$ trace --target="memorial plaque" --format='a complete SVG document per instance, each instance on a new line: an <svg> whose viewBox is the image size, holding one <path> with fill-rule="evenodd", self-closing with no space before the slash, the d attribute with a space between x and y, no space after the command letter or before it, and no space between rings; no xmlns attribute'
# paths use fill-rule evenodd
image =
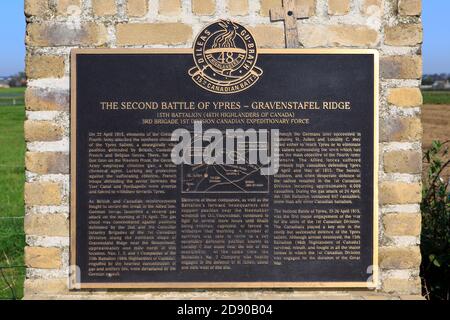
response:
<svg viewBox="0 0 450 320"><path fill-rule="evenodd" d="M73 51L71 87L71 260L74 288L102 288L327 287L373 287L377 265L377 124L378 54L374 50L288 49L257 49L253 39L243 26L220 23L206 27L195 41L193 49L82 49Z"/></svg>

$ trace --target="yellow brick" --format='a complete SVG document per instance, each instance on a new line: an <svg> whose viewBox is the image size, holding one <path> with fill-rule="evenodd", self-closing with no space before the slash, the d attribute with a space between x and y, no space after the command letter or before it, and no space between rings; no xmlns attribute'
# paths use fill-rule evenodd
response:
<svg viewBox="0 0 450 320"><path fill-rule="evenodd" d="M338 46L349 47L374 47L378 44L379 40L378 32L375 30L365 26L343 25L328 26L324 25L303 25L300 34L300 42L306 47Z"/></svg>
<svg viewBox="0 0 450 320"><path fill-rule="evenodd" d="M399 0L398 3L398 10L400 15L405 16L420 16L422 11L422 0Z"/></svg>
<svg viewBox="0 0 450 320"><path fill-rule="evenodd" d="M421 24L401 24L394 26L385 28L385 44L393 46L413 46L422 43L423 37L423 30Z"/></svg>
<svg viewBox="0 0 450 320"><path fill-rule="evenodd" d="M127 12L129 17L141 17L145 16L148 12L149 11L148 4L148 0L128 0L127 3Z"/></svg>
<svg viewBox="0 0 450 320"><path fill-rule="evenodd" d="M308 16L311 16L315 15L316 11L316 0L295 0L295 3L297 7L305 7L307 8Z"/></svg>
<svg viewBox="0 0 450 320"><path fill-rule="evenodd" d="M50 14L49 0L29 0L25 1L24 9L26 17L27 16L44 16Z"/></svg>
<svg viewBox="0 0 450 320"><path fill-rule="evenodd" d="M228 0L228 5L227 3L229 13L232 15L239 16L247 15L249 10L249 5L248 0Z"/></svg>
<svg viewBox="0 0 450 320"><path fill-rule="evenodd" d="M159 23L157 24L119 24L117 27L117 41L118 45L138 45L161 44L165 45L174 44L180 44L188 42L192 37L192 28L188 25L180 23Z"/></svg>
<svg viewBox="0 0 450 320"><path fill-rule="evenodd" d="M49 121L42 121L26 120L24 126L25 141L56 141L61 139L63 134L62 128L55 124Z"/></svg>
<svg viewBox="0 0 450 320"><path fill-rule="evenodd" d="M32 111L69 111L69 95L68 91L64 90L56 89L45 89L34 87L27 87L25 94L25 99L26 109Z"/></svg>
<svg viewBox="0 0 450 320"><path fill-rule="evenodd" d="M381 15L383 11L383 0L364 0L361 9L362 14L366 16L381 16Z"/></svg>
<svg viewBox="0 0 450 320"><path fill-rule="evenodd" d="M25 166L28 171L40 174L65 174L69 173L69 155L65 153L57 152L27 152L25 158Z"/></svg>
<svg viewBox="0 0 450 320"><path fill-rule="evenodd" d="M44 236L51 236L64 237L69 236L69 220L65 215L61 214L31 214L25 216L24 223L24 230L27 235Z"/></svg>
<svg viewBox="0 0 450 320"><path fill-rule="evenodd" d="M57 269L61 267L61 249L57 248L32 247L25 247L25 253L24 257L25 263L28 267L32 268L47 269Z"/></svg>
<svg viewBox="0 0 450 320"><path fill-rule="evenodd" d="M392 182L382 182L380 189L380 200L381 204L387 205L402 204L415 204L420 203L421 199L421 185L418 183Z"/></svg>
<svg viewBox="0 0 450 320"><path fill-rule="evenodd" d="M57 205L61 204L62 195L61 194L61 189L58 183L51 182L35 182L31 183L26 183L24 191L25 205Z"/></svg>
<svg viewBox="0 0 450 320"><path fill-rule="evenodd" d="M372 47L378 44L378 32L375 30L365 26L341 25L331 26L329 28L331 34L330 39L331 44L338 46L357 46Z"/></svg>
<svg viewBox="0 0 450 320"><path fill-rule="evenodd" d="M389 56L380 58L380 68L382 77L388 79L420 79L422 76L422 60L421 56Z"/></svg>
<svg viewBox="0 0 450 320"><path fill-rule="evenodd" d="M386 142L396 141L401 142L416 141L420 141L422 138L422 131L421 119L416 117L406 117L396 118L392 117L382 121L380 128L380 137L381 141Z"/></svg>
<svg viewBox="0 0 450 320"><path fill-rule="evenodd" d="M192 10L194 14L201 15L212 15L215 13L216 7L216 1L214 0L192 0Z"/></svg>
<svg viewBox="0 0 450 320"><path fill-rule="evenodd" d="M58 15L67 16L77 14L79 15L81 12L81 0L58 0L56 6L56 11Z"/></svg>
<svg viewBox="0 0 450 320"><path fill-rule="evenodd" d="M383 216L384 235L389 236L419 236L421 231L421 213L390 213Z"/></svg>
<svg viewBox="0 0 450 320"><path fill-rule="evenodd" d="M281 0L261 0L260 3L260 10L259 14L262 16L269 16L270 9L281 7Z"/></svg>
<svg viewBox="0 0 450 320"><path fill-rule="evenodd" d="M33 296L37 296L53 294L69 294L67 283L68 284L67 278L60 278L58 279L26 279L24 285L24 292L25 298L32 298Z"/></svg>
<svg viewBox="0 0 450 320"><path fill-rule="evenodd" d="M344 15L350 12L350 0L328 0L328 13L331 15Z"/></svg>
<svg viewBox="0 0 450 320"><path fill-rule="evenodd" d="M27 78L31 79L42 78L60 78L64 76L65 71L64 58L60 56L42 55L29 55L26 60L26 72Z"/></svg>
<svg viewBox="0 0 450 320"><path fill-rule="evenodd" d="M74 25L61 22L47 22L43 23L31 23L27 25L27 29L26 42L28 46L50 47L86 45L91 46L96 46L103 45L107 40L107 34L105 26L91 22L82 23Z"/></svg>
<svg viewBox="0 0 450 320"><path fill-rule="evenodd" d="M163 15L176 15L180 14L181 10L181 0L165 0L159 2L159 13Z"/></svg>
<svg viewBox="0 0 450 320"><path fill-rule="evenodd" d="M417 174L421 173L421 169L422 157L421 152L414 151L408 150L403 150L401 151L394 151L385 153L383 162L384 164L384 171L388 173L404 173Z"/></svg>
<svg viewBox="0 0 450 320"><path fill-rule="evenodd" d="M329 31L327 26L323 25L313 25L306 24L302 25L302 29L300 33L299 32L299 37L300 43L306 47L318 47L327 46L329 43Z"/></svg>
<svg viewBox="0 0 450 320"><path fill-rule="evenodd" d="M108 16L115 15L117 12L116 0L92 0L92 8L94 15L99 16Z"/></svg>
<svg viewBox="0 0 450 320"><path fill-rule="evenodd" d="M388 102L393 105L400 107L416 107L422 105L423 101L422 94L419 88L395 88L389 90L388 95Z"/></svg>
<svg viewBox="0 0 450 320"><path fill-rule="evenodd" d="M421 282L419 277L415 277L411 279L404 279L390 278L383 280L382 289L383 291L391 293L398 293L419 294L421 291ZM417 295L414 297L418 297Z"/></svg>
<svg viewBox="0 0 450 320"><path fill-rule="evenodd" d="M248 27L249 31L252 33L255 38L258 47L277 48L285 46L284 29L273 26L267 25L259 25L254 27Z"/></svg>
<svg viewBox="0 0 450 320"><path fill-rule="evenodd" d="M421 256L420 249L417 245L413 247L379 247L379 259L380 267L384 269L403 269L418 268L421 262Z"/></svg>

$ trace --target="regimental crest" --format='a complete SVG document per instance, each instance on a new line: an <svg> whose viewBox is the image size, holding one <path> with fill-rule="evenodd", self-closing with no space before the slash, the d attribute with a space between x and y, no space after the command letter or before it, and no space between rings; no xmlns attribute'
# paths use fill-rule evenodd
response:
<svg viewBox="0 0 450 320"><path fill-rule="evenodd" d="M193 57L196 66L189 70L189 74L195 83L204 89L219 94L230 94L242 91L248 89L258 81L263 72L260 68L256 67L257 57L257 48L255 40L251 33L240 24L227 20L222 20L211 24L204 28L197 37L194 43Z"/></svg>

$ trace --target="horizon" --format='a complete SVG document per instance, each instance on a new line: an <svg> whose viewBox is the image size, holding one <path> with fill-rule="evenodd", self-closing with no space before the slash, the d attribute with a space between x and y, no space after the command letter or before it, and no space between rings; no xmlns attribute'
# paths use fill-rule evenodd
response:
<svg viewBox="0 0 450 320"><path fill-rule="evenodd" d="M423 1L422 19L424 31L424 41L422 45L423 57L423 75L446 74L450 74L450 42L446 31L448 27L447 22L448 11L450 13L450 2ZM8 77L24 71L25 59L25 29L26 23L24 13L24 1L18 1L2 2L0 5L0 37L2 44L6 43L8 50L0 50L0 77Z"/></svg>

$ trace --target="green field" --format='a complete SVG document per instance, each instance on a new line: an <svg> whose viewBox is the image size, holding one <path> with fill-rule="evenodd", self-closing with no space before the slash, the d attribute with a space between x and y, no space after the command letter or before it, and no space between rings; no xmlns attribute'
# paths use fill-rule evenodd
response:
<svg viewBox="0 0 450 320"><path fill-rule="evenodd" d="M19 87L17 88L0 88L0 106L24 105L24 94L25 88L23 87Z"/></svg>
<svg viewBox="0 0 450 320"><path fill-rule="evenodd" d="M25 146L23 132L23 124L25 116L25 112L23 105L8 106L0 105L0 299L22 298L23 294L23 285L25 270L23 267L23 250L25 243L25 238L23 228L24 205L23 198L24 174L24 158ZM0 89L0 98L16 96L17 101L23 101L24 88L13 88L9 89Z"/></svg>
<svg viewBox="0 0 450 320"><path fill-rule="evenodd" d="M450 105L450 91L422 91L424 102L424 104L445 104Z"/></svg>
<svg viewBox="0 0 450 320"><path fill-rule="evenodd" d="M15 87L13 88L0 88L0 96L21 95L23 96L25 89L25 87Z"/></svg>

